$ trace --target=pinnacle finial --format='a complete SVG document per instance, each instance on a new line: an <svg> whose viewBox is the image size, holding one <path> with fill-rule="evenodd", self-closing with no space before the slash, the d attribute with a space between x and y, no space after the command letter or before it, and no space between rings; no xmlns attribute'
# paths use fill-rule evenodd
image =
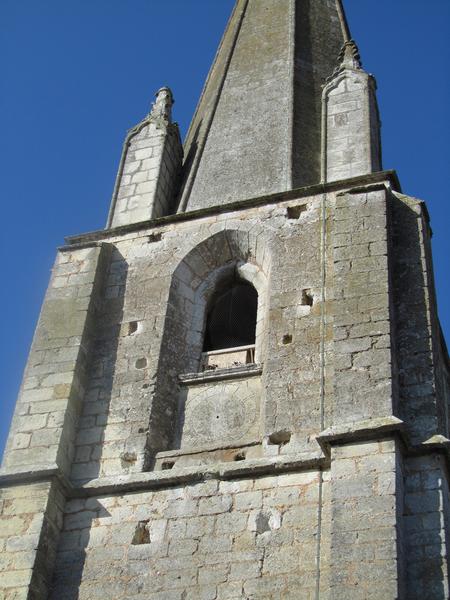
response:
<svg viewBox="0 0 450 600"><path fill-rule="evenodd" d="M350 40L345 42L341 50L339 57L339 69L345 68L362 69L362 64L358 47L354 40Z"/></svg>
<svg viewBox="0 0 450 600"><path fill-rule="evenodd" d="M172 107L174 103L174 100L172 92L169 87L162 87L155 93L156 99L152 106L150 113L152 117L161 118L168 122L172 121L171 120Z"/></svg>

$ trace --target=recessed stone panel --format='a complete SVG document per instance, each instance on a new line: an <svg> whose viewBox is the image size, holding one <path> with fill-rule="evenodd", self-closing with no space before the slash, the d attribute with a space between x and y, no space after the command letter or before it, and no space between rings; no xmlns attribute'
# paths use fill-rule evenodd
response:
<svg viewBox="0 0 450 600"><path fill-rule="evenodd" d="M181 421L181 449L190 450L196 448L245 443L259 438L260 422L260 407L261 385L260 378L253 377L245 380L222 381L200 385L189 386L185 392L186 396Z"/></svg>

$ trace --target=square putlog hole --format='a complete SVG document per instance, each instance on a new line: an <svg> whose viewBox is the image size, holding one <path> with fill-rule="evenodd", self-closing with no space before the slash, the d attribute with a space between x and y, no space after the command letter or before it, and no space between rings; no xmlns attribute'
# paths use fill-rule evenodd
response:
<svg viewBox="0 0 450 600"><path fill-rule="evenodd" d="M137 526L131 543L133 545L139 545L150 544L150 533L148 527L148 521L140 521Z"/></svg>
<svg viewBox="0 0 450 600"><path fill-rule="evenodd" d="M303 205L299 205L287 207L287 218L293 220L297 220L300 218L301 214L307 210L307 204L301 204Z"/></svg>
<svg viewBox="0 0 450 600"><path fill-rule="evenodd" d="M162 233L158 232L160 233L153 233L148 236L148 238L147 238L149 243L155 243L161 241L162 237Z"/></svg>
<svg viewBox="0 0 450 600"><path fill-rule="evenodd" d="M128 330L127 335L132 335L138 331L139 323L136 321L132 321L128 323Z"/></svg>
<svg viewBox="0 0 450 600"><path fill-rule="evenodd" d="M169 470L173 469L175 465L175 461L164 461L161 466L161 469L164 470Z"/></svg>
<svg viewBox="0 0 450 600"><path fill-rule="evenodd" d="M302 295L301 304L304 306L313 306L314 302L314 298L312 293L310 289L305 289L302 291Z"/></svg>

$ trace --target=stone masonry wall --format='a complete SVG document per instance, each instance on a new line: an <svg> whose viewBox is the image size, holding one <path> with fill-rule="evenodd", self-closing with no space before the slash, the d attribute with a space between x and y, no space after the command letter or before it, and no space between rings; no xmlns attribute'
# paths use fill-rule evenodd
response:
<svg viewBox="0 0 450 600"><path fill-rule="evenodd" d="M240 258L264 269L268 291L263 329L268 348L261 355L264 397L261 406L261 443L274 432L289 431L291 440L278 447L266 447L266 452L316 451L315 437L325 425L395 415L395 384L392 374L388 247L389 225L386 191L376 190L327 197L328 228L325 251L322 257L322 198L318 196L248 210L243 214L236 212L194 222L187 221L110 239L115 247L106 283L91 369L77 441L77 452L71 476L78 480L140 471L145 468L148 443L154 452L169 450L178 427L177 404L181 395L177 376L190 371L199 360L205 314L198 316L193 309L197 286L223 264ZM322 306L322 269L326 268L326 305ZM320 401L323 364L326 376L322 409ZM324 365L321 356L322 342L326 349ZM192 330L200 341L192 345ZM262 225L270 220L270 228Z"/></svg>
<svg viewBox="0 0 450 600"><path fill-rule="evenodd" d="M370 427L398 426L397 365L392 353L403 330L396 321L405 309L392 291L391 277L402 265L403 248L392 235L392 225L401 221L386 186L377 184L342 192L305 196L292 194L272 203L246 205L229 212L202 215L195 219L179 216L140 228L101 232L83 240L92 247L68 246L59 255L24 380L24 392L31 386L32 394L19 400L15 423L42 409L38 444L15 449L12 444L32 442L35 431L14 426L5 458L6 471L35 469L34 458L43 454L50 478L56 463L64 471L74 457L70 476L80 498L70 500L64 521L53 600L89 598L99 594L120 598L240 598L314 597L317 588L325 599L402 597L403 547L421 555L435 551L437 543L421 543L413 528L403 530L403 471L413 482L416 463L403 466L397 441L369 441L351 445L336 436L340 428L348 435L358 420ZM164 473L150 473L149 451L173 451L181 438L183 387L178 377L198 368L208 294L224 272L240 268L254 282L262 302L258 318L257 371L239 378L254 377L230 421L239 430L239 415L258 411L250 433L252 449L248 459L220 433L223 454L201 453L183 470L175 465L170 472L170 487L164 488ZM22 492L8 487L2 499L6 538L27 538L19 552L34 544L27 562L51 552L62 520L56 517L50 547L42 543L52 490L41 488L40 506L11 520L9 500L15 498L20 513ZM4 540L8 578L5 589L27 588L32 571ZM256 469L326 469L252 479L244 464ZM122 487L133 479L162 487L151 492L112 491L116 481ZM225 374L222 384L210 386L218 397L236 389L236 380ZM181 478L192 472L214 478L201 484L181 485ZM445 486L439 481L439 517L441 524L447 520ZM437 570L435 556L433 586L446 587L445 560ZM426 534L426 519L407 497L405 516L416 516ZM316 438L325 427L331 430L318 439L331 445L331 467ZM234 462L226 477L241 476L233 481L223 481L224 466L210 467L221 461ZM186 434L195 443L194 417L188 415ZM421 252L411 257L414 268L421 264ZM366 570L365 587L356 587ZM34 518L37 530L27 530Z"/></svg>
<svg viewBox="0 0 450 600"><path fill-rule="evenodd" d="M331 525L330 576L330 597L334 600L351 600L355 599L380 600L402 598L403 564L402 531L403 491L401 459L394 440L379 442L354 443L333 448L330 477Z"/></svg>
<svg viewBox="0 0 450 600"><path fill-rule="evenodd" d="M429 227L424 210L423 203L416 199L396 193L392 198L393 218L394 291L395 299L397 360L399 373L400 407L400 416L409 424L412 440L416 443L425 441L437 433L447 436L449 431L448 406L448 397L446 393L446 377L448 377L449 365L436 314L431 257L431 250L429 246Z"/></svg>
<svg viewBox="0 0 450 600"><path fill-rule="evenodd" d="M102 293L102 284L109 253L108 245L96 246L86 249L73 249L69 252L60 253L57 258L31 349L4 456L3 467L7 469L37 467L53 467L57 465L64 471L69 472L74 450L74 435L86 384L86 366L90 358L90 351L99 299Z"/></svg>
<svg viewBox="0 0 450 600"><path fill-rule="evenodd" d="M332 236L334 264L334 364L334 383L333 412L329 419L330 424L335 424L388 416L396 413L396 389L391 352L392 336L390 282L391 277L388 254L389 224L389 206L385 190L338 195L334 216L334 231Z"/></svg>
<svg viewBox="0 0 450 600"><path fill-rule="evenodd" d="M406 461L405 484L405 522L407 566L407 600L433 600L437 598L448 598L450 590L449 583L449 540L450 512L448 478L444 457L440 455L410 458Z"/></svg>
<svg viewBox="0 0 450 600"><path fill-rule="evenodd" d="M234 481L211 481L164 490L69 501L67 505L64 529L61 539L51 600L93 600L108 597L112 600L239 600L243 598L267 600L314 599L317 572L316 565L318 525L319 472L301 473Z"/></svg>
<svg viewBox="0 0 450 600"><path fill-rule="evenodd" d="M47 598L55 562L59 531L62 525L63 518L64 498L57 484L53 484L45 482L0 489L0 596L2 600L27 600Z"/></svg>
<svg viewBox="0 0 450 600"><path fill-rule="evenodd" d="M168 329L168 316L172 310L171 287L176 269L191 251L196 257L188 267L196 272L196 285L218 266L223 256L213 252L205 240L216 240L215 235L226 230L230 246L240 248L238 255L233 249L228 257L247 259L267 271L266 264L272 264L268 285L267 314L263 315L270 345L263 372L265 395L261 427L264 436L288 427L292 434L290 444L284 444L281 451L289 452L297 448L317 450L316 442L309 436L320 431L320 413L317 401L320 383L320 305L321 265L320 261L321 223L320 197L311 197L245 211L225 214L192 222L187 221L108 239L115 248L107 276L91 365L77 440L77 449L72 475L76 480L141 471L144 465L150 424L161 411L167 410L169 394L179 394L177 377L180 373L171 357L181 352L185 357L185 369L189 369L193 359L186 345L191 313L189 296L179 298L187 312L179 327ZM169 368L164 370L165 404L154 404L158 399L158 372L160 360L169 361ZM170 420L175 431L176 415L173 411L163 418ZM183 289L184 281L176 278L178 289Z"/></svg>

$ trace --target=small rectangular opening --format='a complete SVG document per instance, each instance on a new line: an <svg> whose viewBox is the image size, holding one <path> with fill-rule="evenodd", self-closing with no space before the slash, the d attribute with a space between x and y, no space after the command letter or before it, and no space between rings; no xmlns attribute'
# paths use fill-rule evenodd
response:
<svg viewBox="0 0 450 600"><path fill-rule="evenodd" d="M164 461L161 466L161 469L164 470L171 470L175 465L175 461Z"/></svg>
<svg viewBox="0 0 450 600"><path fill-rule="evenodd" d="M303 306L313 306L314 300L313 294L312 293L310 289L304 289L302 292L302 297L301 302Z"/></svg>
<svg viewBox="0 0 450 600"><path fill-rule="evenodd" d="M287 207L287 215L288 219L297 220L300 218L301 214L307 210L307 205L305 204L301 204L303 205L299 205Z"/></svg>
<svg viewBox="0 0 450 600"><path fill-rule="evenodd" d="M159 242L162 238L162 233L158 232L160 233L153 233L148 236L148 242L150 243L154 243Z"/></svg>
<svg viewBox="0 0 450 600"><path fill-rule="evenodd" d="M245 452L241 451L243 452L238 452L234 457L234 461L243 461L246 459L246 455Z"/></svg>
<svg viewBox="0 0 450 600"><path fill-rule="evenodd" d="M140 521L137 526L131 543L133 545L143 545L150 544L150 533L148 527L148 521Z"/></svg>

